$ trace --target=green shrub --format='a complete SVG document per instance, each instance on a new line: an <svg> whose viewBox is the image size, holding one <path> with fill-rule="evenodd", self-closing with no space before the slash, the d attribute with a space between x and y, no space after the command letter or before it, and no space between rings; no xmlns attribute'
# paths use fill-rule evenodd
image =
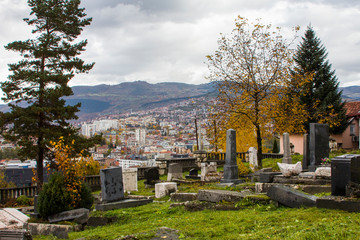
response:
<svg viewBox="0 0 360 240"><path fill-rule="evenodd" d="M76 206L72 206L72 200L69 192L66 187L64 183L64 178L62 174L58 173L54 173L50 178L49 182L43 186L43 188L39 195L38 204L38 210L40 214L44 219L51 215L76 208L91 208L93 201L93 197L90 189L84 182L81 186L81 199Z"/></svg>
<svg viewBox="0 0 360 240"><path fill-rule="evenodd" d="M32 205L32 199L31 199L28 197L24 195L19 196L16 200L16 203L19 205L24 206L28 206Z"/></svg>

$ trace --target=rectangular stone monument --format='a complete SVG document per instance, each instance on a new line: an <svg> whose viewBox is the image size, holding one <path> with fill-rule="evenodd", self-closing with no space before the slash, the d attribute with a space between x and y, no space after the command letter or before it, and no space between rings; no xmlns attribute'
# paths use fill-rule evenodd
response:
<svg viewBox="0 0 360 240"><path fill-rule="evenodd" d="M284 150L282 163L292 164L291 152L290 145L289 133L283 133L283 148Z"/></svg>
<svg viewBox="0 0 360 240"><path fill-rule="evenodd" d="M123 178L123 182L124 190L127 191L138 191L137 176L137 168L125 168L123 169L122 170Z"/></svg>
<svg viewBox="0 0 360 240"><path fill-rule="evenodd" d="M329 128L328 124L310 123L310 135L309 146L310 160L309 171L314 172L315 172L316 168L321 165L321 159L324 158L328 158L329 156Z"/></svg>
<svg viewBox="0 0 360 240"><path fill-rule="evenodd" d="M167 180L169 181L172 181L174 179L182 179L183 169L183 168L182 164L178 163L172 163L170 165L169 163L168 174Z"/></svg>
<svg viewBox="0 0 360 240"><path fill-rule="evenodd" d="M249 165L252 170L252 171L256 171L258 168L257 150L255 147L250 147L248 151L249 153Z"/></svg>
<svg viewBox="0 0 360 240"><path fill-rule="evenodd" d="M101 190L102 198L102 202L104 203L116 201L124 199L124 190L123 185L122 170L121 166L116 168L112 168L102 169L100 171Z"/></svg>
<svg viewBox="0 0 360 240"><path fill-rule="evenodd" d="M303 170L307 170L309 165L310 165L310 160L309 143L309 136L308 134L304 134L303 137L303 165L302 163Z"/></svg>
<svg viewBox="0 0 360 240"><path fill-rule="evenodd" d="M191 179L200 180L200 176L198 174L198 169L192 168L194 169L190 169L189 173L190 174L184 177L187 179Z"/></svg>
<svg viewBox="0 0 360 240"><path fill-rule="evenodd" d="M229 129L228 131L227 129L226 142L226 156L224 168L224 176L222 180L220 181L223 183L234 183L236 184L242 182L242 181L238 179L238 168L236 159L237 155L236 148L236 131L233 129Z"/></svg>
<svg viewBox="0 0 360 240"><path fill-rule="evenodd" d="M360 154L346 154L340 156L334 157L331 162L331 191L332 195L343 196L347 195L347 190L351 183L360 184Z"/></svg>

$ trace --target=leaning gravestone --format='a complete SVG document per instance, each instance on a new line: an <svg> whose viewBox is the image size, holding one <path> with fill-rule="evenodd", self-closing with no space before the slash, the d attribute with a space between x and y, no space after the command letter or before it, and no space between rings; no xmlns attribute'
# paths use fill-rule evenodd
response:
<svg viewBox="0 0 360 240"><path fill-rule="evenodd" d="M124 199L123 179L122 178L122 170L121 166L116 168L112 168L102 169L100 171L101 190L102 198L102 202L104 203L116 201Z"/></svg>
<svg viewBox="0 0 360 240"><path fill-rule="evenodd" d="M290 144L289 133L284 133L283 136L283 145L284 151L282 163L291 164L292 162L291 153Z"/></svg>
<svg viewBox="0 0 360 240"><path fill-rule="evenodd" d="M310 160L309 171L314 172L315 172L316 168L321 165L321 159L324 158L328 158L329 156L329 128L328 124L310 123L310 133L309 146Z"/></svg>
<svg viewBox="0 0 360 240"><path fill-rule="evenodd" d="M124 168L123 170L122 168L124 192L125 191L130 191L128 192L134 191L138 191L137 176L138 175L137 168Z"/></svg>
<svg viewBox="0 0 360 240"><path fill-rule="evenodd" d="M236 148L236 131L233 129L229 129L228 131L227 129L226 142L226 156L224 168L224 176L222 180L220 181L223 183L233 183L237 184L243 181L238 179L238 168L236 159L237 155Z"/></svg>

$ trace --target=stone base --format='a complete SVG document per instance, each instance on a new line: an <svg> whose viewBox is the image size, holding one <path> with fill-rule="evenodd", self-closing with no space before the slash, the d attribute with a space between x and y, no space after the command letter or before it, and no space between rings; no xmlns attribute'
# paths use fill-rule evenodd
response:
<svg viewBox="0 0 360 240"><path fill-rule="evenodd" d="M166 182L164 183L159 183L155 185L155 198L161 198L171 194L177 191L177 183L175 182Z"/></svg>
<svg viewBox="0 0 360 240"><path fill-rule="evenodd" d="M244 183L245 181L241 179L221 179L220 183L230 183L237 184Z"/></svg>
<svg viewBox="0 0 360 240"><path fill-rule="evenodd" d="M319 208L338 209L350 212L360 212L360 201L336 198L337 197L329 196L331 197L318 198L316 201L316 206Z"/></svg>
<svg viewBox="0 0 360 240"><path fill-rule="evenodd" d="M200 176L186 175L185 178L188 179L201 180L201 176Z"/></svg>
<svg viewBox="0 0 360 240"><path fill-rule="evenodd" d="M123 208L135 207L145 205L154 201L151 199L125 199L116 202L97 204L95 207L96 210L100 211L104 211Z"/></svg>
<svg viewBox="0 0 360 240"><path fill-rule="evenodd" d="M237 202L249 195L254 195L251 191L247 190L246 190L242 192L231 191L223 190L199 190L198 195L198 199L199 201L218 202L224 201L231 202Z"/></svg>

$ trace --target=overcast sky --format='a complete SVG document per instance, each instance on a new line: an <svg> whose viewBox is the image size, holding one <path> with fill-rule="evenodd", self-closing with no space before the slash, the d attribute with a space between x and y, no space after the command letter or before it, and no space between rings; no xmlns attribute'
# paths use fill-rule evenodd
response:
<svg viewBox="0 0 360 240"><path fill-rule="evenodd" d="M79 85L115 84L127 81L145 80L151 83L164 82L182 82L196 84L207 82L204 77L208 72L205 56L214 53L217 48L217 41L220 33L229 34L234 27L234 20L239 15L251 19L261 18L263 23L281 27L284 33L298 24L301 28L299 36L303 35L305 29L310 23L328 51L328 59L336 73L341 86L360 85L360 0L354 0L238 0L83 0L82 5L89 17L94 17L91 26L86 27L81 37L88 39L89 44L86 51L81 57L88 62L96 63L90 73L77 76L70 82L70 86ZM22 19L28 17L30 10L26 0L0 0L0 45L3 46L12 41L29 39L31 29ZM9 74L7 64L19 60L17 53L9 52L0 47L0 81L4 81Z"/></svg>

